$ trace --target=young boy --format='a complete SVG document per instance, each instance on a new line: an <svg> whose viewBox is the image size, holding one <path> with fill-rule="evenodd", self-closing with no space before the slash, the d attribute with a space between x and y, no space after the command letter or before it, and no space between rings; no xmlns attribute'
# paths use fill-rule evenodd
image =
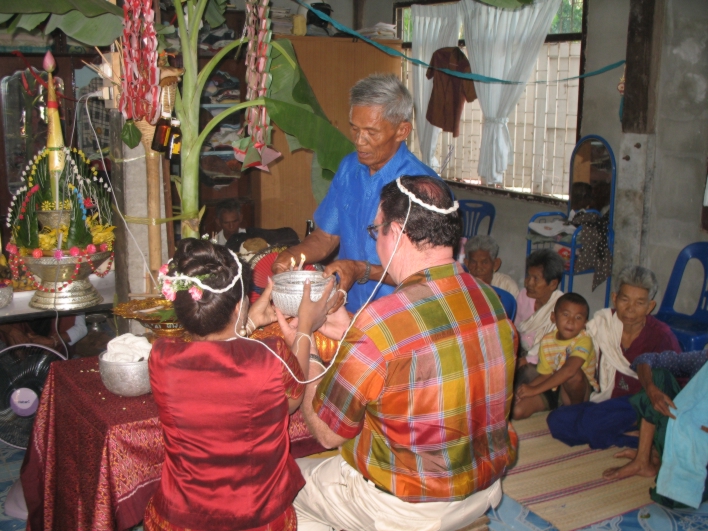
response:
<svg viewBox="0 0 708 531"><path fill-rule="evenodd" d="M589 305L581 295L574 293L566 293L557 300L551 319L558 329L543 337L539 348L538 376L529 384L521 384L516 392L516 398L513 410L513 419L527 418L535 412L554 409L561 405L577 404L588 400L592 391L600 389L594 376L597 362L592 340L585 330L589 312Z"/></svg>

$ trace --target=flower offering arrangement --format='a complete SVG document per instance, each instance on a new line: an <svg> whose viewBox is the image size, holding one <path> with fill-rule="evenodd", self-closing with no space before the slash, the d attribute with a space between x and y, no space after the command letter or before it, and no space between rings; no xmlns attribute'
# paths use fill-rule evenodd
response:
<svg viewBox="0 0 708 531"><path fill-rule="evenodd" d="M51 74L55 66L53 56L48 52L43 65L48 73L48 88L47 109L48 133L47 146L28 162L22 176L22 185L11 200L7 223L12 232L12 238L6 249L10 255L10 265L14 278L19 278L22 269L31 280L35 275L41 278L41 284L34 281L36 293L29 305L36 308L64 310L85 308L101 302L102 298L86 278L110 258L107 269L99 275L104 276L109 272L113 261L113 233L110 184L96 170L81 151L64 147L59 118L59 110Z"/></svg>

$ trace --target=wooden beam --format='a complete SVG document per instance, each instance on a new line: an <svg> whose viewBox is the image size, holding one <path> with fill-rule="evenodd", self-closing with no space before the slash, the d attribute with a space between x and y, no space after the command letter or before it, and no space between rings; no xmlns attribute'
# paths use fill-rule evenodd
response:
<svg viewBox="0 0 708 531"><path fill-rule="evenodd" d="M354 30L361 30L364 26L364 12L366 0L352 0L353 4L353 14Z"/></svg>
<svg viewBox="0 0 708 531"><path fill-rule="evenodd" d="M624 104L623 119L622 117L623 132L628 133L649 134L654 133L656 109L656 87L661 55L661 41L664 12L664 0L630 0L630 8L627 43Z"/></svg>

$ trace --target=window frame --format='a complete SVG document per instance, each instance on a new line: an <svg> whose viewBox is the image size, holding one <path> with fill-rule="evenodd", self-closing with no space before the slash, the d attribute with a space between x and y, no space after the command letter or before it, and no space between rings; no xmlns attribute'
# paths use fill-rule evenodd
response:
<svg viewBox="0 0 708 531"><path fill-rule="evenodd" d="M497 187L466 183L458 181L445 180L445 182L456 187L473 190L477 193L507 197L540 203L561 206L566 206L568 201L549 196L515 191ZM581 33L567 33L547 34L544 43L572 42L580 41L580 53L579 76L585 75L587 30L588 0L583 0L582 10ZM397 24L397 11L404 8L408 8L415 4L428 5L455 3L448 0L408 0L393 2L392 19ZM582 137L581 131L584 88L585 78L580 76L578 90L576 144ZM402 49L412 49L412 42L402 40L402 33L399 26L397 30L397 36L402 42ZM465 41L461 38L458 42L458 47L465 47Z"/></svg>

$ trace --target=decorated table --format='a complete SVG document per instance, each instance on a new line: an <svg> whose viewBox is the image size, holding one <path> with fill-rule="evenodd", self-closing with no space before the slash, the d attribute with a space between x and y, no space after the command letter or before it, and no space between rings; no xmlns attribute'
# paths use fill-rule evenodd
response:
<svg viewBox="0 0 708 531"><path fill-rule="evenodd" d="M126 530L136 525L142 520L145 507L158 485L164 455L161 426L157 416L157 409L151 394L130 398L117 396L107 391L100 379L97 357L53 362L43 391L32 434L21 471L21 479L29 514L26 530L79 530L83 531ZM300 414L296 412L290 419L291 452L295 458L324 450L309 435Z"/></svg>

